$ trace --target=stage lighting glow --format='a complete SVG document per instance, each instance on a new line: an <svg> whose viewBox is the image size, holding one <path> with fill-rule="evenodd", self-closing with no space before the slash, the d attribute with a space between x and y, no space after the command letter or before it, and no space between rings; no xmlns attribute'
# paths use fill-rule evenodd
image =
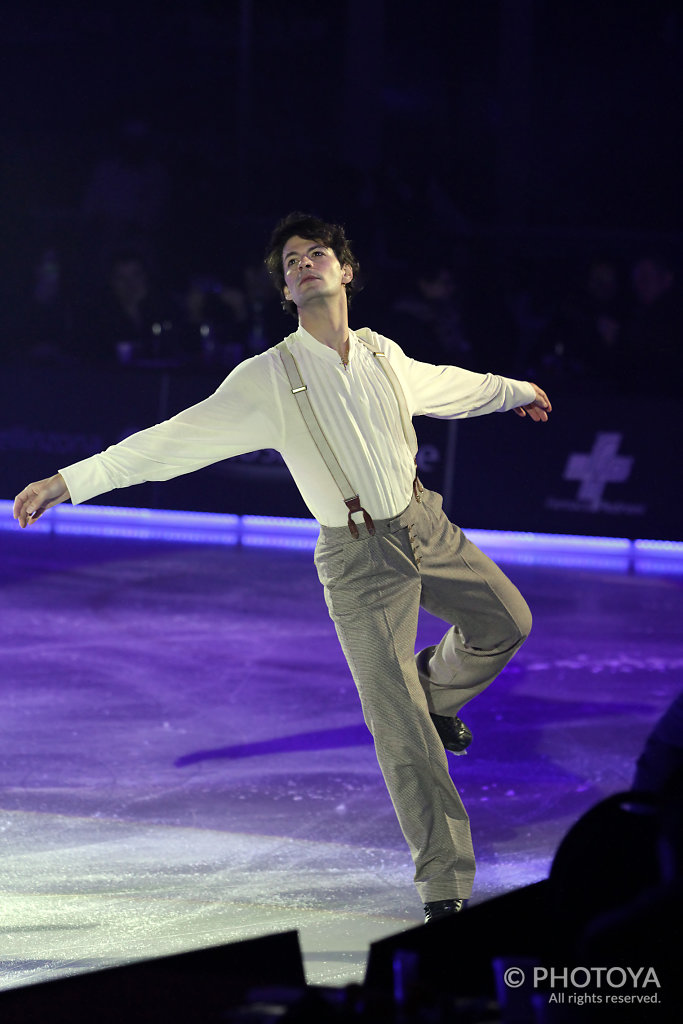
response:
<svg viewBox="0 0 683 1024"><path fill-rule="evenodd" d="M274 547L295 550L313 550L320 528L314 519L176 511L108 506L63 504L52 509L28 530L31 535L55 534L220 545L241 545L249 547ZM635 540L620 538L484 530L464 529L467 536L494 559L517 564L540 565L622 572L683 574L683 541ZM20 529L12 517L12 501L0 501L0 529Z"/></svg>
<svg viewBox="0 0 683 1024"><path fill-rule="evenodd" d="M633 543L626 538L612 538L481 530L475 529L463 529L466 536L492 558L509 563L532 565L552 565L560 567L597 569L621 572L628 571Z"/></svg>
<svg viewBox="0 0 683 1024"><path fill-rule="evenodd" d="M319 524L313 519L277 517L273 517L250 515L241 516L243 531L259 531L297 533L313 536L317 538L319 531Z"/></svg>
<svg viewBox="0 0 683 1024"><path fill-rule="evenodd" d="M315 538L303 536L295 536L284 533L256 533L244 532L241 537L241 544L246 547L272 547L312 551L315 546Z"/></svg>
<svg viewBox="0 0 683 1024"><path fill-rule="evenodd" d="M637 574L683 574L683 541L661 541L644 539L634 541L634 569Z"/></svg>
<svg viewBox="0 0 683 1024"><path fill-rule="evenodd" d="M650 557L657 557L659 556L667 558L676 557L683 557L683 541L670 541L648 540L643 539L634 541L634 546L637 552Z"/></svg>

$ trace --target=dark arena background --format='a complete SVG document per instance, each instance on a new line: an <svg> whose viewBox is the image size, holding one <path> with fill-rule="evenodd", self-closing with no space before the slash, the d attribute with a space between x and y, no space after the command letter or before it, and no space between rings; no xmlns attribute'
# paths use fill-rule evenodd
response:
<svg viewBox="0 0 683 1024"><path fill-rule="evenodd" d="M577 1020L680 1020L683 703L683 536L681 467L683 358L681 147L683 12L677 0L425 0L412 4L387 0L191 0L37 3L5 0L0 15L0 222L0 574L2 613L0 792L0 1021L343 1021L556 1024ZM472 900L465 913L425 926L409 859L311 561L317 531L277 452L259 451L165 483L121 489L81 506L61 505L23 533L11 516L11 499L24 487L204 398L244 359L274 345L293 329L263 268L264 249L274 222L296 208L344 223L360 259L364 286L351 307L351 326L370 325L419 359L536 381L553 400L551 422L538 426L510 414L457 422L418 418L420 475L470 537L499 562L530 602L535 626L521 653L466 713L475 743L449 767L470 814L479 867ZM439 642L442 624L425 614L417 645Z"/></svg>

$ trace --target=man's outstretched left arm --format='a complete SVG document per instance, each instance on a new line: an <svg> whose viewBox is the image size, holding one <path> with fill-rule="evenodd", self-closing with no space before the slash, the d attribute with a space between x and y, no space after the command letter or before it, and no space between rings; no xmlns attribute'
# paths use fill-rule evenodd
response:
<svg viewBox="0 0 683 1024"><path fill-rule="evenodd" d="M437 418L456 419L476 417L495 412L515 411L521 416L528 416L537 421L547 421L551 406L547 396L537 385L491 373L480 373L455 366L427 364L408 357L396 343L375 333L374 341L393 364L405 391L411 415L425 415Z"/></svg>

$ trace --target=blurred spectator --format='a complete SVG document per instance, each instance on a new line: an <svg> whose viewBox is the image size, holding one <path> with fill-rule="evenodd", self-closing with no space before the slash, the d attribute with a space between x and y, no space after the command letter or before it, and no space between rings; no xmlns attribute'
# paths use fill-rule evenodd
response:
<svg viewBox="0 0 683 1024"><path fill-rule="evenodd" d="M184 351L193 359L197 359L206 366L226 366L235 365L244 357L248 318L246 297L240 289L226 286L213 276L196 274L192 276L182 298L184 321L182 330Z"/></svg>
<svg viewBox="0 0 683 1024"><path fill-rule="evenodd" d="M132 117L121 125L113 152L99 161L94 168L83 198L81 210L86 234L85 247L98 273L102 273L114 253L123 248L134 248L150 263L156 260L159 233L163 227L170 191L170 175L155 151L155 143L150 127L142 118Z"/></svg>
<svg viewBox="0 0 683 1024"><path fill-rule="evenodd" d="M683 800L680 793L683 782L683 693L679 693L652 729L638 758L631 789L602 800L579 819L567 833L556 852L549 877L549 903L551 930L543 953L550 963L649 965L656 969L663 992L673 992L680 975L680 943L675 939L683 905ZM634 1016L620 1014L618 1020L641 1022L642 1006Z"/></svg>
<svg viewBox="0 0 683 1024"><path fill-rule="evenodd" d="M136 252L122 252L112 260L103 296L85 306L83 323L79 326L78 353L87 363L138 362L148 360L162 361L177 357L178 352L177 336L174 332L175 310L170 299L162 295L152 282L146 264Z"/></svg>
<svg viewBox="0 0 683 1024"><path fill-rule="evenodd" d="M239 285L229 284L212 275L193 275L182 299L184 314L184 344L189 353L200 358L205 365L215 365L230 368L247 356L260 352L274 345L294 329L294 325L282 311L277 293L264 266L258 263L250 263L244 268L242 281Z"/></svg>
<svg viewBox="0 0 683 1024"><path fill-rule="evenodd" d="M11 344L16 358L20 361L45 364L66 363L72 360L70 351L73 335L73 313L72 302L65 281L65 269L63 255L57 246L50 244L42 248L34 265L30 291L24 303L17 307L11 329Z"/></svg>
<svg viewBox="0 0 683 1024"><path fill-rule="evenodd" d="M244 271L244 283L247 305L248 330L246 342L249 355L260 352L276 344L294 329L289 317L283 312L279 296L263 263L256 262L248 264Z"/></svg>
<svg viewBox="0 0 683 1024"><path fill-rule="evenodd" d="M629 392L665 394L680 398L683 381L683 306L672 263L660 254L650 254L639 257L632 267L631 280L633 294L631 306L624 325L622 372L622 383Z"/></svg>
<svg viewBox="0 0 683 1024"><path fill-rule="evenodd" d="M414 357L423 361L438 364L451 364L470 367L472 362L472 346L466 332L461 301L459 296L454 275L446 258L429 259L421 256L419 260L419 272L404 294L397 298L393 304L390 316L390 336L406 346Z"/></svg>
<svg viewBox="0 0 683 1024"><path fill-rule="evenodd" d="M679 694L652 730L638 759L632 787L634 818L647 819L647 803L638 804L651 796L656 830L654 834L657 871L643 871L644 865L632 843L624 845L622 855L615 859L615 852L623 845L615 842L614 830L604 838L611 851L611 861L620 860L623 883L622 899L619 904L610 908L595 901L593 919L588 923L577 951L579 962L652 965L656 970L662 993L675 993L680 979L680 942L677 938L683 907L683 800L681 796L683 781L683 692ZM679 1019L673 1001L669 1001L665 1020ZM640 1007L633 1015L624 1015L622 1019L640 1024L643 1012Z"/></svg>
<svg viewBox="0 0 683 1024"><path fill-rule="evenodd" d="M529 363L535 372L557 380L597 380L604 386L613 387L618 376L620 352L620 338L624 315L623 302L617 265L610 258L596 257L590 262L585 280L559 302L557 309L539 336L529 358Z"/></svg>
<svg viewBox="0 0 683 1024"><path fill-rule="evenodd" d="M632 786L632 790L674 795L673 781L683 776L683 691L681 691L657 722L647 738L645 745L638 758ZM678 800L683 808L683 797L678 793Z"/></svg>
<svg viewBox="0 0 683 1024"><path fill-rule="evenodd" d="M494 361L507 369L500 371L522 378L534 379L529 364L532 354L537 351L539 340L547 328L557 304L556 290L549 259L533 258L526 250L495 253L495 249L481 252L477 259L477 265L482 263L488 268L484 275L477 273L477 284L483 275L485 287L477 289L481 292L477 305L477 318L490 319L490 310L498 314L499 327L488 330L491 339L499 339ZM503 355L512 356L511 361L502 361Z"/></svg>

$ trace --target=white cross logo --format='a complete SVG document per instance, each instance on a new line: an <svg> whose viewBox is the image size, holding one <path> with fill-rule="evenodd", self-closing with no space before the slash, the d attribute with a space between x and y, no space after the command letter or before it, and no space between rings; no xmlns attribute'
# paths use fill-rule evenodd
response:
<svg viewBox="0 0 683 1024"><path fill-rule="evenodd" d="M606 483L623 483L629 478L634 458L616 454L622 440L622 433L597 433L592 452L585 454L574 453L569 456L563 475L563 479L581 481L577 496L579 500L589 503L591 509L598 511Z"/></svg>

